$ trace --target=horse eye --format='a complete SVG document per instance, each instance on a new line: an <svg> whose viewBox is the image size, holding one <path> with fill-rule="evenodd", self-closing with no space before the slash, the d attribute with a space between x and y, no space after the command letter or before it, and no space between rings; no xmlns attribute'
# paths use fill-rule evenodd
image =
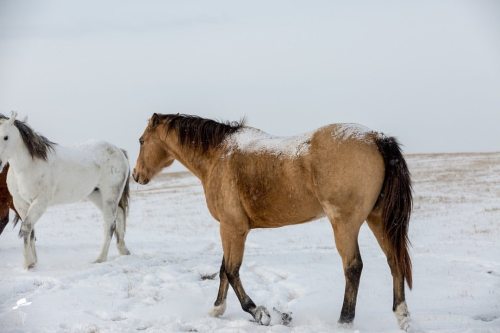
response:
<svg viewBox="0 0 500 333"><path fill-rule="evenodd" d="M8 140L8 136L4 136L4 141L7 141Z"/></svg>
<svg viewBox="0 0 500 333"><path fill-rule="evenodd" d="M140 145L141 145L145 142L144 141L141 137L139 140Z"/></svg>

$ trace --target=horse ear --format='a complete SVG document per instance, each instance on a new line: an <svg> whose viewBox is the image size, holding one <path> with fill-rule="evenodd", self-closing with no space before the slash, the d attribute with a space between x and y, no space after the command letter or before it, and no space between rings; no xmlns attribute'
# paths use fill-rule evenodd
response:
<svg viewBox="0 0 500 333"><path fill-rule="evenodd" d="M150 119L150 124L152 128L153 126L153 128L157 126L160 122L160 116L156 113L154 113Z"/></svg>
<svg viewBox="0 0 500 333"><path fill-rule="evenodd" d="M14 124L15 121L17 116L17 112L13 111L11 111L11 116L8 121L8 125L9 123L10 125Z"/></svg>

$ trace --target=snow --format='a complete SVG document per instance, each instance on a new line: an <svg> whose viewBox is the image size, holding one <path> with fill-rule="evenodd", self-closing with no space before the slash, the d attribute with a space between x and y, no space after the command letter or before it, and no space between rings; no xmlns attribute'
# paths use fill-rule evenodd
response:
<svg viewBox="0 0 500 333"><path fill-rule="evenodd" d="M282 137L277 137L257 129L250 127L244 127L227 138L227 143L231 151L238 150L249 152L264 152L285 157L297 157L308 152L312 133L306 133L298 136Z"/></svg>
<svg viewBox="0 0 500 333"><path fill-rule="evenodd" d="M342 124L338 124L332 134L336 139L341 140L345 140L354 138L360 140L366 139L367 134L374 132L369 128L359 124L351 123L344 123Z"/></svg>
<svg viewBox="0 0 500 333"><path fill-rule="evenodd" d="M161 175L147 187L133 184L126 240L132 256L119 256L113 243L108 262L92 265L102 243L102 224L99 211L87 202L51 207L36 226L39 263L34 271L25 271L22 267L22 243L17 237L17 230L6 229L0 238L0 332L287 332L399 332L392 309L392 281L386 260L366 224L361 230L359 243L364 262L355 320L352 328L338 328L337 321L342 303L344 283L341 261L334 247L331 225L325 219L301 225L267 230L253 230L248 237L241 277L246 290L257 304L267 306L273 318L271 327L258 326L242 311L233 291L229 292L226 314L219 318L208 316L218 290L218 278L210 279L218 271L222 255L217 223L208 214L200 181L186 173ZM500 154L450 154L446 155L415 155L408 158L415 185L415 209L410 225L414 271L414 290L407 292L407 304L412 317L413 332L500 333ZM291 327L278 325L274 308L293 313Z"/></svg>

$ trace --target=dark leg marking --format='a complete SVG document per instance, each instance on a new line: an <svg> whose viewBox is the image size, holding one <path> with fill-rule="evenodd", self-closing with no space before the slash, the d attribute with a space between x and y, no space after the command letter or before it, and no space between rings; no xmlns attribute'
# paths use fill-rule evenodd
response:
<svg viewBox="0 0 500 333"><path fill-rule="evenodd" d="M226 271L226 274L229 282L233 288L239 300L243 310L249 313L253 316L256 308L256 305L246 293L242 285L239 275L239 265L234 270L230 272Z"/></svg>
<svg viewBox="0 0 500 333"><path fill-rule="evenodd" d="M356 259L346 267L345 271L345 275L346 283L344 300L342 309L339 321L341 323L350 323L354 320L355 314L356 301L363 264L360 256L358 255Z"/></svg>
<svg viewBox="0 0 500 333"><path fill-rule="evenodd" d="M214 304L215 306L219 306L226 300L229 283L228 278L226 274L225 267L224 259L223 257L222 261L219 274L220 280L220 284L218 293L217 298Z"/></svg>

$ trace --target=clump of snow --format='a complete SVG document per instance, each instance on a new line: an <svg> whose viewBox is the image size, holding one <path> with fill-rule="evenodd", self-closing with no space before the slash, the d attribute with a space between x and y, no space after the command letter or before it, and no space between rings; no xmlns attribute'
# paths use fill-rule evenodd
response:
<svg viewBox="0 0 500 333"><path fill-rule="evenodd" d="M307 153L309 149L312 133L308 133L296 136L282 137L274 136L257 129L249 127L244 127L228 137L226 142L231 151L237 150L255 153L266 153L276 155L282 157L297 157Z"/></svg>

